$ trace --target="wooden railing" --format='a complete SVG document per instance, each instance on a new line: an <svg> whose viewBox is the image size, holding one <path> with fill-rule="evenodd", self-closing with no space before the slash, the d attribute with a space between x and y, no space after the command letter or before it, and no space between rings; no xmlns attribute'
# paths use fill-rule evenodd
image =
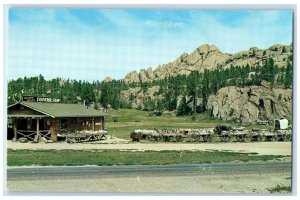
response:
<svg viewBox="0 0 300 200"><path fill-rule="evenodd" d="M37 132L37 131L20 130L17 130L17 138L19 138L18 135L22 135L20 136L29 139L27 140L31 140L33 141L39 138L37 136L38 134L38 132L41 138L46 138L44 139L50 140L51 138L51 134L50 130L41 130Z"/></svg>

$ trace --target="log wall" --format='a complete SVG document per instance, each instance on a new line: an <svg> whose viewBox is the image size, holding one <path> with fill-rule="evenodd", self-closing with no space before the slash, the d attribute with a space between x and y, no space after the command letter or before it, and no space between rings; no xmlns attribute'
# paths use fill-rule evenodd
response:
<svg viewBox="0 0 300 200"><path fill-rule="evenodd" d="M51 135L51 140L53 141L57 141L57 135L60 131L60 120L58 119L53 119L52 118L50 127Z"/></svg>
<svg viewBox="0 0 300 200"><path fill-rule="evenodd" d="M54 125L50 126L54 129L51 132L55 131L54 132L56 135L63 126L62 122L63 123L67 124L65 125L66 129L72 132L77 131L82 131L86 130L95 131L103 130L104 128L104 117L91 117L89 118L70 118L56 119L52 119L52 123L50 123Z"/></svg>

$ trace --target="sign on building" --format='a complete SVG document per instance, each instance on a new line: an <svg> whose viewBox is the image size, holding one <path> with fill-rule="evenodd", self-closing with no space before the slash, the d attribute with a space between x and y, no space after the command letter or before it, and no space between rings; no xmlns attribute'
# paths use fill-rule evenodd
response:
<svg viewBox="0 0 300 200"><path fill-rule="evenodd" d="M28 96L23 96L23 101L32 102L41 102L56 103L60 103L60 99L53 98L49 97L44 97Z"/></svg>

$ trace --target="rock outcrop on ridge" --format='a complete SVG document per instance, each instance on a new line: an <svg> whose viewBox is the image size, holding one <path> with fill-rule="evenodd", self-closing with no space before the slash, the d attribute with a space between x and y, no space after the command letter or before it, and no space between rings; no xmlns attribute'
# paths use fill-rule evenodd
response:
<svg viewBox="0 0 300 200"><path fill-rule="evenodd" d="M192 71L198 71L200 72L206 69L211 70L218 68L227 68L232 65L237 66L244 66L248 64L251 66L262 65L263 62L269 58L273 58L275 64L279 67L285 66L287 60L292 54L292 45L282 45L276 44L272 46L267 49L261 49L253 47L246 51L242 51L234 54L230 54L221 52L215 45L204 44L200 46L196 49L190 54L184 53L175 60L167 64L159 65L156 69L152 70L153 68L143 69L138 72L137 71L133 71L127 74L123 80L126 82L143 82L165 78L167 76L175 76L179 74L184 74L188 75Z"/></svg>

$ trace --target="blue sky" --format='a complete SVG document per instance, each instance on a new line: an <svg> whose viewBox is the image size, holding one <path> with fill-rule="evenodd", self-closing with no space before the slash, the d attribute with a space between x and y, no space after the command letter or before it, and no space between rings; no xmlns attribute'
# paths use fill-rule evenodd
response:
<svg viewBox="0 0 300 200"><path fill-rule="evenodd" d="M9 8L8 19L8 79L14 79L19 77L43 75L47 79L58 77L91 81L96 80L102 80L107 76L117 79L123 78L128 72L150 67L155 68L159 65L173 61L184 52L190 53L199 46L206 43L216 45L223 53L234 53L254 47L267 48L276 43L289 45L292 41L292 11L264 10L249 11L245 10L151 10L88 9L36 8Z"/></svg>

